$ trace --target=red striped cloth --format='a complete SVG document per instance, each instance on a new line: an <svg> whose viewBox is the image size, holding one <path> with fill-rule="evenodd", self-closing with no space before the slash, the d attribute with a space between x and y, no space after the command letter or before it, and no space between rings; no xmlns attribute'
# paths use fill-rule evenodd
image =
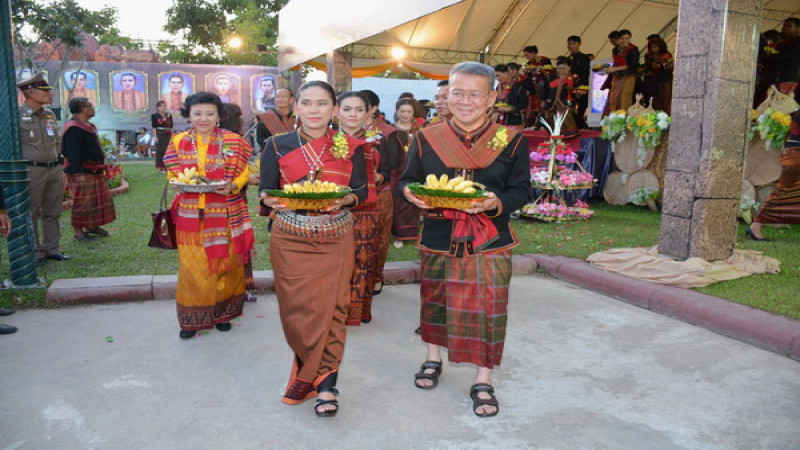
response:
<svg viewBox="0 0 800 450"><path fill-rule="evenodd" d="M421 288L421 334L424 342L447 347L449 360L453 362L468 362L483 367L492 368L501 362L504 346L507 318L508 289L511 277L511 250L458 257L421 250L422 273Z"/></svg>
<svg viewBox="0 0 800 450"><path fill-rule="evenodd" d="M103 173L99 174L78 173L74 174L67 173L68 188L73 200L71 219L71 225L74 227L93 228L113 222L116 218L115 210L109 188Z"/></svg>

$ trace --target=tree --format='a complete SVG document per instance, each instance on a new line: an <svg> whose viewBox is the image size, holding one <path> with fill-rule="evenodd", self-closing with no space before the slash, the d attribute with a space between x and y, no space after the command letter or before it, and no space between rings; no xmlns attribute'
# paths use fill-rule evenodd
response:
<svg viewBox="0 0 800 450"><path fill-rule="evenodd" d="M105 7L99 11L93 11L80 7L75 0L57 0L46 3L38 2L34 0L11 0L14 44L22 63L19 71L26 67L34 71L39 70L33 50L36 45L42 42L52 42L58 39L64 47L64 55L59 72L59 76L66 66L73 49L83 47L82 32L95 36L101 36L115 30L118 36L118 30L113 27L117 14L117 8Z"/></svg>
<svg viewBox="0 0 800 450"><path fill-rule="evenodd" d="M289 0L221 0L214 2L206 0L174 0L173 5L167 11L167 23L164 28L167 32L183 35L183 42L179 43L162 42L158 47L165 61L175 63L249 64L273 66L277 64L277 13ZM227 43L234 35L242 40L242 47L238 49L230 49ZM267 49L263 52L257 51L258 44Z"/></svg>

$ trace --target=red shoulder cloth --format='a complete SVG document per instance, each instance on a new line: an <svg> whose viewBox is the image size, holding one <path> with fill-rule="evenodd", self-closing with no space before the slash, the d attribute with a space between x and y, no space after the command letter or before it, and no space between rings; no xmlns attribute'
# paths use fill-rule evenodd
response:
<svg viewBox="0 0 800 450"><path fill-rule="evenodd" d="M351 158L356 148L365 142L346 135L348 146L348 154L342 158L336 158L332 152L334 131L329 130L325 135L301 146L279 158L278 163L281 175L281 188L286 184L294 183L308 176L312 173L316 173L316 180L332 182L344 186L349 186L353 165Z"/></svg>
<svg viewBox="0 0 800 450"><path fill-rule="evenodd" d="M496 124L491 124L483 135L468 149L461 142L448 122L444 122L427 127L420 131L437 155L448 168L463 169L482 169L488 167L499 155L503 149L495 150L488 145L502 125ZM508 138L509 143L513 140L518 131L507 128Z"/></svg>

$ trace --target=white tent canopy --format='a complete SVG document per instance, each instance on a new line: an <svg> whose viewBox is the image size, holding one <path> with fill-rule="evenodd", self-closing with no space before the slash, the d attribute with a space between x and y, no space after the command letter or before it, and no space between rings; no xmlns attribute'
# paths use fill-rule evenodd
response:
<svg viewBox="0 0 800 450"><path fill-rule="evenodd" d="M673 51L679 0L470 0L452 1L430 0L376 0L368 2L361 0L320 1L316 0L292 0L280 13L279 28L279 68L283 70L316 57L336 48L355 43L376 46L401 46L410 51L410 59L422 62L437 62L418 55L434 53L419 51L424 49L442 52L465 52L477 54L486 51L486 62L508 61L509 56L518 56L526 45L537 45L541 55L553 57L566 53L565 39L571 35L581 36L583 43L582 52L595 54L599 58L610 56L610 47L606 38L609 31L626 28L632 31L634 43L641 45L649 34L659 33L664 37ZM800 2L796 0L765 0L762 29L779 28L784 18L800 15Z"/></svg>

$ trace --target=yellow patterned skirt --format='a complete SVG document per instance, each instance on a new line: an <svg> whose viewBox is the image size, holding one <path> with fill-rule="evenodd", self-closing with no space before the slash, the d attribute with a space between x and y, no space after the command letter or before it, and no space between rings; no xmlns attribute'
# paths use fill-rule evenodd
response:
<svg viewBox="0 0 800 450"><path fill-rule="evenodd" d="M235 254L229 236L228 252L229 264L222 264L229 269L212 275L209 273L207 257L203 245L180 244L184 242L202 242L202 237L186 235L200 235L200 232L190 233L178 231L178 250L179 264L176 301L179 325L182 330L199 330L212 328L215 324L228 322L232 319L241 315L245 296L245 271L240 256Z"/></svg>

